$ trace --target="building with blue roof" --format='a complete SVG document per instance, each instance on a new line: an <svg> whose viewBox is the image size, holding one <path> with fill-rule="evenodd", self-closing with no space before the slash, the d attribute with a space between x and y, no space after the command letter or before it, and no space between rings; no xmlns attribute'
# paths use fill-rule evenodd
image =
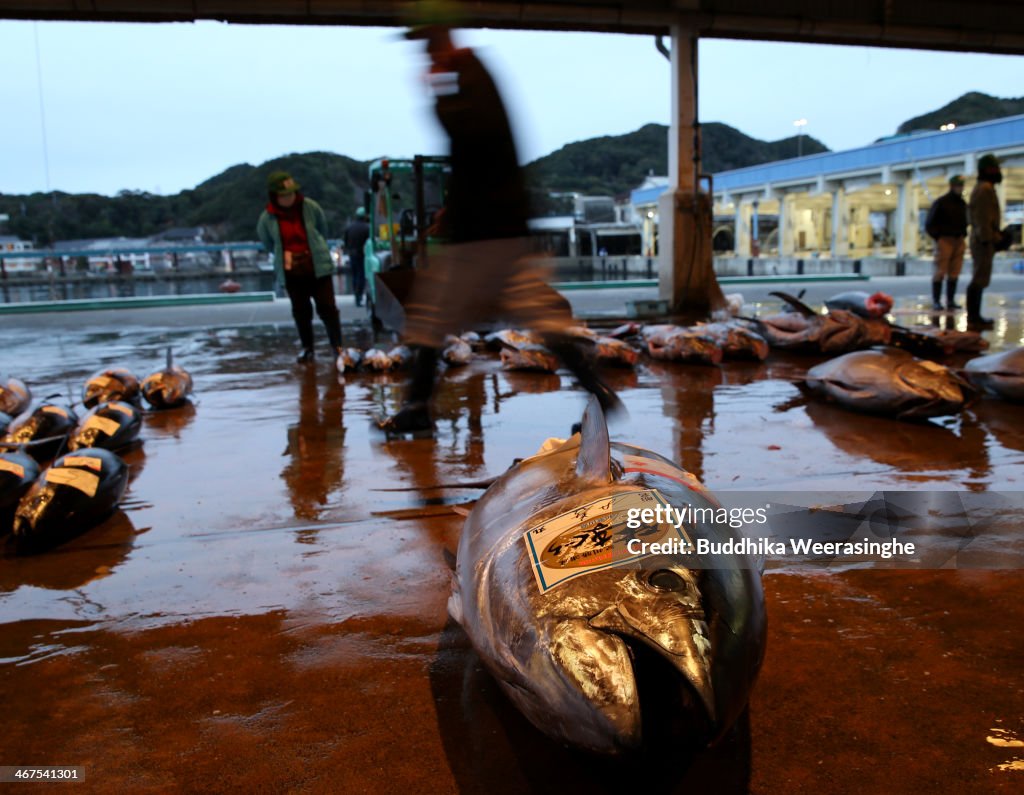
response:
<svg viewBox="0 0 1024 795"><path fill-rule="evenodd" d="M715 250L743 257L769 252L781 258L826 257L837 259L873 256L913 257L931 252L931 242L922 231L923 218L933 201L947 191L949 177L957 173L966 177L965 195L970 195L977 169L977 158L993 152L1003 165L1004 180L997 188L1006 224L1024 221L1024 114L950 129L895 136L855 149L817 154L717 173L712 177L715 223ZM645 248L652 246L658 219L658 199L667 188L660 184L645 184L631 192L631 204L645 228Z"/></svg>

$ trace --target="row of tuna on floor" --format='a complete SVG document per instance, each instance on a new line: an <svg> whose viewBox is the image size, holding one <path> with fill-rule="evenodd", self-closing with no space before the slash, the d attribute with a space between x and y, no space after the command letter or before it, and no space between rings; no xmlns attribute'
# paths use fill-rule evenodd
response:
<svg viewBox="0 0 1024 795"><path fill-rule="evenodd" d="M766 360L771 349L819 355L845 354L811 368L796 384L812 395L819 395L848 408L903 419L919 419L957 413L982 391L1014 402L1024 397L1024 348L973 359L961 370L931 360L958 354L975 354L988 349L988 342L976 331L963 332L927 326L908 327L890 322L885 316L892 307L892 299L882 293L848 292L827 299L824 312L818 312L791 295L776 293L785 303L784 311L760 318L736 317L726 321L687 326L625 324L604 334L578 325L567 330L589 350L595 364L634 367L645 353L653 359L691 364L715 365L729 359ZM449 367L467 365L475 355L498 352L504 369L554 373L561 365L556 355L544 346L540 336L528 331L505 329L482 337L475 332L448 338L442 358ZM404 368L413 358L409 349L400 344L389 351L345 349L344 369L382 371Z"/></svg>
<svg viewBox="0 0 1024 795"><path fill-rule="evenodd" d="M88 410L80 419L72 406L56 403L51 395L33 407L31 391L22 380L13 377L0 384L0 502L0 536L15 553L38 552L68 539L99 522L115 510L127 489L129 470L117 452L138 443L143 418L142 399L155 411L183 407L192 391L192 378L186 370L173 364L169 353L166 367L139 381L128 369L109 368L92 376L83 387L81 404Z"/></svg>

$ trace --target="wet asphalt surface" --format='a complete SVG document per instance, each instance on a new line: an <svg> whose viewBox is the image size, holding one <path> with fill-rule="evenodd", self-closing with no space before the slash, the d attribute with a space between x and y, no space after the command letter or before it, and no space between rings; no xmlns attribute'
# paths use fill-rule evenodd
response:
<svg viewBox="0 0 1024 795"><path fill-rule="evenodd" d="M84 765L83 791L438 792L617 792L626 787L655 792L1019 792L1024 778L1024 682L1021 678L1024 576L1020 570L827 570L772 565L764 578L769 614L769 647L747 720L713 750L635 763L613 762L563 750L539 734L506 702L446 613L449 573L462 519L449 504L472 500L480 490L429 487L496 476L550 436L567 435L585 403L568 376L504 372L493 355L444 374L439 391L435 440L388 440L372 428L371 418L399 406L403 374L335 374L318 326L321 357L314 366L294 365L294 331L279 302L271 308L239 306L3 318L1 369L28 382L36 396L78 394L87 376L106 366L125 366L142 376L161 367L168 345L197 384L192 407L145 416L141 446L125 454L133 476L120 512L80 537L40 556L0 559L0 698L5 706L0 765ZM1024 490L1024 421L1021 407L984 399L956 417L919 425L856 415L822 403L796 404L793 379L822 358L774 354L764 363L699 367L643 361L636 371L605 371L631 411L612 436L665 454L699 476L712 491ZM1024 344L1019 293L992 293L992 351ZM900 322L915 320L920 297L909 292L897 300Z"/></svg>

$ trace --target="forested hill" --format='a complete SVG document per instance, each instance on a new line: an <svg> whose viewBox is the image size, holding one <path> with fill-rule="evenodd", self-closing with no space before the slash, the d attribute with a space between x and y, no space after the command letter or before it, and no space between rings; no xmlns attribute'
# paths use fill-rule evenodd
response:
<svg viewBox="0 0 1024 795"><path fill-rule="evenodd" d="M85 194L52 193L17 196L0 194L0 212L9 214L8 232L43 246L55 240L106 237L147 237L172 227L205 226L216 240L253 240L255 221L266 201L265 178L272 171L282 169L293 174L306 194L316 199L326 210L330 235L337 236L358 205L367 185L367 163L327 152L288 155L256 166L245 164L234 166L193 188L168 197L126 190L114 197ZM627 135L601 137L573 143L526 166L532 194L541 198L549 191L574 191L583 193L620 195L638 186L649 173L667 174L667 127L651 123ZM712 123L703 126L705 168L711 172L796 156L797 138L774 142L758 141L724 124ZM818 141L805 136L801 146L804 153L827 151Z"/></svg>
<svg viewBox="0 0 1024 795"><path fill-rule="evenodd" d="M577 191L585 193L621 195L638 186L648 174L667 175L667 126L650 123L636 131L625 135L600 137L570 144L527 165L527 177L532 187L552 191ZM703 169L710 173L798 156L798 141L796 136L771 143L752 138L724 123L702 124ZM799 145L803 154L829 151L824 145L805 135Z"/></svg>
<svg viewBox="0 0 1024 795"><path fill-rule="evenodd" d="M317 199L324 207L331 235L338 234L360 201L366 181L366 164L347 157L325 152L286 155L257 166L246 164L234 166L193 188L168 197L141 192L123 191L113 198L94 194L38 193L22 196L0 194L0 214L8 213L7 233L32 240L41 248L56 240L111 237L147 237L173 227L205 226L217 240L254 240L257 217L267 201L266 176L274 170L286 170L293 174L306 194Z"/></svg>
<svg viewBox="0 0 1024 795"><path fill-rule="evenodd" d="M959 126L981 122L1014 115L1024 114L1024 97L1016 98L999 98L978 92L969 92L939 109L908 120L898 127L897 134L901 134L919 131L937 131L943 124L953 123Z"/></svg>
<svg viewBox="0 0 1024 795"><path fill-rule="evenodd" d="M339 236L346 222L360 202L367 183L367 163L326 151L289 155L257 165L243 164L234 166L195 187L169 197L127 190L113 197L86 194L42 193L27 195L0 194L0 213L11 217L0 230L45 247L56 240L108 237L148 237L173 227L206 226L214 240L254 240L256 218L266 201L265 178L273 170L291 171L308 195L320 201L327 215L330 236ZM543 198L550 191L621 195L638 186L648 174L667 174L667 127L652 123L626 135L600 137L572 143L527 165L526 169L532 195ZM792 137L772 142L758 140L720 122L702 125L704 171L713 173L797 156L798 145L803 154L828 151L822 143L810 137ZM999 99L974 91L929 114L925 114L900 125L899 132L936 128L950 121L960 125L1024 112L1024 98Z"/></svg>

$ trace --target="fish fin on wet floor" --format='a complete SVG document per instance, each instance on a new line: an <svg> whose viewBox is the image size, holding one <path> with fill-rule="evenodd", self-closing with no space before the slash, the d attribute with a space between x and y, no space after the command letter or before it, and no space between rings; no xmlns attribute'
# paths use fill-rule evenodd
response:
<svg viewBox="0 0 1024 795"><path fill-rule="evenodd" d="M450 573L451 591L447 603L447 612L450 617L461 626L463 625L463 614L461 594L456 573L453 569Z"/></svg>
<svg viewBox="0 0 1024 795"><path fill-rule="evenodd" d="M818 313L797 297L781 291L773 291L768 294L777 297L789 305L798 312L808 317L816 316Z"/></svg>
<svg viewBox="0 0 1024 795"><path fill-rule="evenodd" d="M579 479L595 482L608 483L614 481L611 459L610 442L605 415L596 397L590 397L582 421L580 447L576 464L576 474Z"/></svg>
<svg viewBox="0 0 1024 795"><path fill-rule="evenodd" d="M810 402L813 392L805 381L801 381L794 380L792 383L800 389L800 393L789 399L773 407L773 412L778 413L784 413L803 406Z"/></svg>

